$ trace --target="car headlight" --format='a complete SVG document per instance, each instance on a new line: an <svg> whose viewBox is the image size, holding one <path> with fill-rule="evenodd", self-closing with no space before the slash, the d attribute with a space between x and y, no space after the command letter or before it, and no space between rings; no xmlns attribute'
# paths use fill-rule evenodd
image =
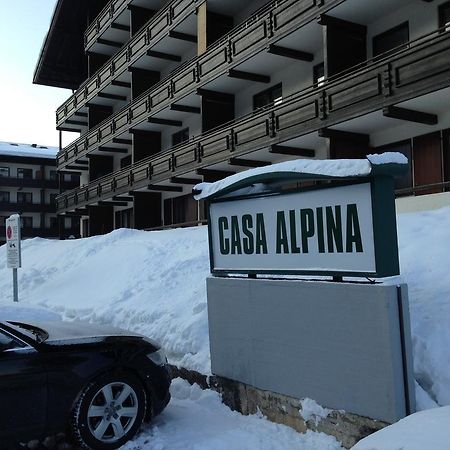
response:
<svg viewBox="0 0 450 450"><path fill-rule="evenodd" d="M165 354L162 349L160 349L152 353L147 354L147 357L155 364L159 366L162 366L168 363L167 358Z"/></svg>

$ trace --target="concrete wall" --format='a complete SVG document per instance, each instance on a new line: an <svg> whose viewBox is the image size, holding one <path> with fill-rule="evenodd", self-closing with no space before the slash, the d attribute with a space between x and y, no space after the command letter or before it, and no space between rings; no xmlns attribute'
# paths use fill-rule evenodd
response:
<svg viewBox="0 0 450 450"><path fill-rule="evenodd" d="M412 370L412 362L406 287L402 288L404 292L403 306L405 329L405 361L408 386L404 384L402 341L399 323L399 304L396 286L302 281L298 280L260 280L210 277L207 281L212 372L216 375L238 381L262 389L298 398L311 397L324 406L391 423L396 421L408 414L405 391L410 399L410 411L415 409Z"/></svg>

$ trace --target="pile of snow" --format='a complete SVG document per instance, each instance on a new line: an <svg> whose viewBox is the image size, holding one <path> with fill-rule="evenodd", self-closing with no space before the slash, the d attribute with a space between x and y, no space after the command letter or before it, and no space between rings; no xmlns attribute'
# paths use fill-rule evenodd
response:
<svg viewBox="0 0 450 450"><path fill-rule="evenodd" d="M80 319L117 326L145 334L161 342L168 352L170 362L208 374L210 369L205 277L209 274L207 231L205 227L157 232L145 232L133 230L117 230L107 235L80 240L50 241L37 238L23 242L23 268L19 270L19 297L21 304L39 306L60 314L64 320ZM450 287L448 271L450 267L450 206L439 210L399 215L398 220L401 272L409 287L415 371L420 409L438 405L450 405L450 328L447 321L450 316ZM12 271L6 268L6 246L0 246L0 305L12 305ZM0 320L6 317L0 308Z"/></svg>
<svg viewBox="0 0 450 450"><path fill-rule="evenodd" d="M450 207L426 212L403 214L397 215L398 226L401 272L403 277L408 284L413 344L414 368L416 381L439 406L450 405L450 328L449 324L450 312ZM425 409L432 406L432 402L424 403L419 392L418 409Z"/></svg>
<svg viewBox="0 0 450 450"><path fill-rule="evenodd" d="M152 422L151 426L145 430L133 441L121 448L125 450L161 450L165 449L176 450L283 450L343 450L335 438L319 433L309 432L301 434L286 426L275 424L264 419L261 415L245 416L231 410L222 403L219 394L210 390L203 391L196 385L191 386L183 380L175 379L171 388L172 399L166 410Z"/></svg>
<svg viewBox="0 0 450 450"><path fill-rule="evenodd" d="M333 411L329 409L324 408L320 405L314 400L309 398L304 398L306 399L301 400L301 408L299 412L303 418L307 422L313 420L316 426L320 423L321 420L326 418Z"/></svg>
<svg viewBox="0 0 450 450"><path fill-rule="evenodd" d="M450 408L449 406L420 412L409 416L400 421L365 438L352 448L352 450L450 450Z"/></svg>
<svg viewBox="0 0 450 450"><path fill-rule="evenodd" d="M193 228L159 232L150 232L122 229L103 236L79 240L54 241L37 238L22 242L23 257L22 262L23 266L19 271L19 303L46 308L61 315L64 320L83 320L120 327L144 334L160 342L165 349L172 363L206 373L210 373L210 368L205 279L209 272L209 263L206 228ZM0 246L0 320L7 318L1 306L12 304L12 271L6 268L6 246Z"/></svg>

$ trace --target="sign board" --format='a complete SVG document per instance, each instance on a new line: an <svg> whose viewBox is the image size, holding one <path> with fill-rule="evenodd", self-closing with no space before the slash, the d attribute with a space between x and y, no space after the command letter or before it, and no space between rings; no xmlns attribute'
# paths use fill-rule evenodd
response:
<svg viewBox="0 0 450 450"><path fill-rule="evenodd" d="M7 256L7 268L11 268L16 269L21 267L21 223L19 214L15 214L6 219L6 234Z"/></svg>
<svg viewBox="0 0 450 450"><path fill-rule="evenodd" d="M344 185L326 185L320 188L251 196L224 198L211 201L209 205L209 228L211 267L212 273L253 273L367 276L390 276L399 274L394 198L386 195L391 185L384 180L366 179L361 182Z"/></svg>

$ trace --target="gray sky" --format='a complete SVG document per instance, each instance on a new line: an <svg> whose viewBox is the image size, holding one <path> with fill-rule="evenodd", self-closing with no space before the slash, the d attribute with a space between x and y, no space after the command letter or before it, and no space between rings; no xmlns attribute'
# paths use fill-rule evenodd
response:
<svg viewBox="0 0 450 450"><path fill-rule="evenodd" d="M55 111L71 94L71 90L36 85L32 84L34 69L46 34L48 30L53 10L56 0L16 0L12 1L0 0L0 141L6 141L54 146L58 146L58 133L55 128ZM64 133L64 146L79 135L74 133Z"/></svg>

